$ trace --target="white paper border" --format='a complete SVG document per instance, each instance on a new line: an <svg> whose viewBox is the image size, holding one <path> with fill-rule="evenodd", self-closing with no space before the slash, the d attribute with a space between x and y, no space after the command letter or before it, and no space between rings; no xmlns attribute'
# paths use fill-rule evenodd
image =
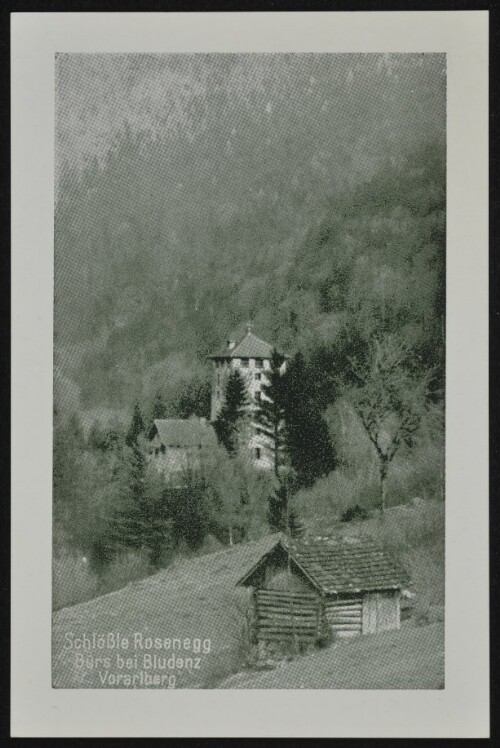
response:
<svg viewBox="0 0 500 748"><path fill-rule="evenodd" d="M12 13L12 394L13 410L12 433L12 735L17 736L148 736L487 737L489 729L488 620L488 390L487 367L488 306L488 12L241 13L227 14L81 13ZM171 691L56 690L51 688L51 623L50 600L51 550L51 496L54 108L54 52L188 52L443 52L447 53L448 97L447 449L446 684L444 691L243 691Z"/></svg>

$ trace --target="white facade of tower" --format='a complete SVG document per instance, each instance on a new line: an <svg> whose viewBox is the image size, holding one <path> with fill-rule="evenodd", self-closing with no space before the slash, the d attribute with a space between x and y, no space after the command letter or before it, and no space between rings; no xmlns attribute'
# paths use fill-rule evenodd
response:
<svg viewBox="0 0 500 748"><path fill-rule="evenodd" d="M213 374L211 400L211 423L215 421L224 401L225 388L228 376L231 371L238 369L246 384L249 403L249 419L243 447L247 452L249 461L258 469L269 469L273 467L273 456L266 437L252 417L252 413L258 409L261 400L265 395L262 390L271 367L272 346L253 335L248 327L247 334L237 345L229 340L226 349L211 357L213 361ZM282 365L282 371L286 370L286 359Z"/></svg>

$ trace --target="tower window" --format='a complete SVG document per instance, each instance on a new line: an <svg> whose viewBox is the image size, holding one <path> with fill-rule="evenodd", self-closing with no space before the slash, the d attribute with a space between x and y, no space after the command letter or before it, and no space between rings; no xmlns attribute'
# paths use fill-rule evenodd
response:
<svg viewBox="0 0 500 748"><path fill-rule="evenodd" d="M260 460L261 456L261 448L257 447L256 449L255 447L255 458L258 460Z"/></svg>
<svg viewBox="0 0 500 748"><path fill-rule="evenodd" d="M241 363L242 367L247 368L248 368L249 364L249 363L248 359L242 359Z"/></svg>
<svg viewBox="0 0 500 748"><path fill-rule="evenodd" d="M262 359L255 359L255 365L257 368L261 368L263 367L263 363Z"/></svg>
<svg viewBox="0 0 500 748"><path fill-rule="evenodd" d="M166 448L164 444L161 444L160 450L162 454L165 454L166 450Z"/></svg>

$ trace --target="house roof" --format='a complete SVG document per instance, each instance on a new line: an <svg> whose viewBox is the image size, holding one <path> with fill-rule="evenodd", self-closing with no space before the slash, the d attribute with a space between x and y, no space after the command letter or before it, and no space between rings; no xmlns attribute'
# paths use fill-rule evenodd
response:
<svg viewBox="0 0 500 748"><path fill-rule="evenodd" d="M245 335L233 348L226 347L208 358L214 359L221 358L271 358L273 347L272 345L259 338L248 329Z"/></svg>
<svg viewBox="0 0 500 748"><path fill-rule="evenodd" d="M186 448L203 446L202 447L212 446L216 441L215 433L212 426L206 422L196 418L188 419L158 419L154 421L155 428L161 442L167 447L182 447Z"/></svg>
<svg viewBox="0 0 500 748"><path fill-rule="evenodd" d="M332 538L312 541L288 542L285 538L281 538L276 545L237 583L244 586L252 586L254 576L276 551L278 547L289 553L292 562L309 580L318 591L325 594L331 594L377 590L398 589L407 584L409 580L405 571L374 541L364 538Z"/></svg>

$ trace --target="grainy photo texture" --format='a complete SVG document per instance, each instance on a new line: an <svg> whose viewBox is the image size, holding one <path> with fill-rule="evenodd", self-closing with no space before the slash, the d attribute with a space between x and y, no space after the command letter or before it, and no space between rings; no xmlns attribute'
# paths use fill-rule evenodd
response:
<svg viewBox="0 0 500 748"><path fill-rule="evenodd" d="M444 450L446 220L446 57L436 54L61 54L56 57L52 683L54 688L437 689L444 688Z"/></svg>

